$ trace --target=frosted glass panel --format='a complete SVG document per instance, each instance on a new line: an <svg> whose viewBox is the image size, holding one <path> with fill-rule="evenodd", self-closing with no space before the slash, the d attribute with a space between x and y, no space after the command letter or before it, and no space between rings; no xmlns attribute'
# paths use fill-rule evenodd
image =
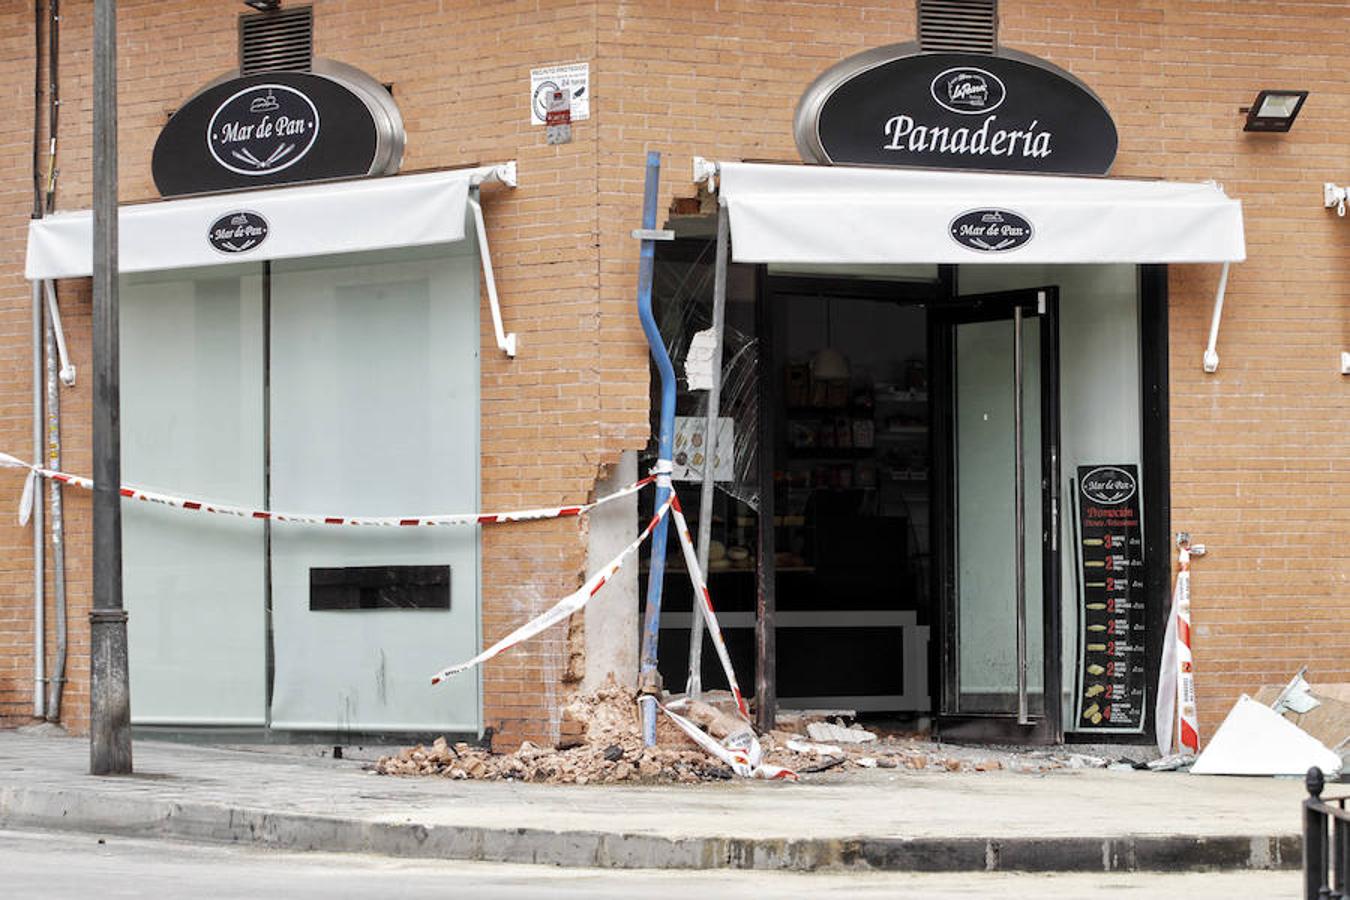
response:
<svg viewBox="0 0 1350 900"><path fill-rule="evenodd" d="M956 453L957 620L959 656L958 713L1013 713L1017 706L1017 683L1015 565L1015 495L1013 325L1011 319L956 325L955 433ZM1041 433L1040 428L1039 321L1028 317L1023 324L1024 397L1023 412L1025 483L1025 545L1029 709L1035 714L1043 710L1043 596L1041 564Z"/></svg>
<svg viewBox="0 0 1350 900"><path fill-rule="evenodd" d="M261 276L258 267L230 267L123 279L120 290L122 463L124 481L165 491L251 507L263 501L263 365ZM124 593L127 607L132 716L135 723L263 724L265 711L264 548L261 522L188 512L125 499L123 503Z"/></svg>
<svg viewBox="0 0 1350 900"><path fill-rule="evenodd" d="M470 511L478 509L478 295L476 255L401 251L274 265L272 289L272 495L274 508L356 515L389 515ZM429 677L442 666L478 651L478 540L476 528L339 529L320 527L275 528L272 536L275 655L272 725L277 729L393 731L478 730L477 676L469 673L433 688ZM310 569L390 565L451 566L450 609L380 609L310 610Z"/></svg>

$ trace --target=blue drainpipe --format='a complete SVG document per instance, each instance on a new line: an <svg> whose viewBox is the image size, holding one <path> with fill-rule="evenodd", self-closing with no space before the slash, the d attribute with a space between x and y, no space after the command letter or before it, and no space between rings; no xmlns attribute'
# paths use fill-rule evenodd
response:
<svg viewBox="0 0 1350 900"><path fill-rule="evenodd" d="M641 242L638 288L638 310L642 326L661 377L662 394L657 466L658 478L654 508L659 511L670 495L669 473L672 459L676 393L675 371L652 311L652 289L654 274L654 240L645 236ZM668 517L662 519L653 532L646 609L644 619L639 682L643 738L646 746L655 746L657 703L657 669L661 598L665 567ZM660 152L649 151L647 155L642 227L649 235L656 227L660 165Z"/></svg>

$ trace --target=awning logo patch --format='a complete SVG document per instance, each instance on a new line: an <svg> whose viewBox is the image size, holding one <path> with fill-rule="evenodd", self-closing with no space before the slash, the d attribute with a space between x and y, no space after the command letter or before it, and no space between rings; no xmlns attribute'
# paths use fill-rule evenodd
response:
<svg viewBox="0 0 1350 900"><path fill-rule="evenodd" d="M243 89L232 95L219 106L209 122L206 136L209 150L216 162L232 172L247 176L262 176L283 170L302 160L314 145L319 133L319 113L313 101L298 89L286 85L269 83Z"/></svg>
<svg viewBox="0 0 1350 900"><path fill-rule="evenodd" d="M208 240L212 247L218 251L231 254L242 253L255 249L267 238L270 229L267 220L257 213L246 211L237 211L222 216L211 224L208 233Z"/></svg>
<svg viewBox="0 0 1350 900"><path fill-rule="evenodd" d="M1024 217L1008 210L996 209L979 209L966 212L953 219L949 227L949 234L955 242L969 249L986 253L999 253L1014 250L1030 242L1035 234L1030 222Z"/></svg>

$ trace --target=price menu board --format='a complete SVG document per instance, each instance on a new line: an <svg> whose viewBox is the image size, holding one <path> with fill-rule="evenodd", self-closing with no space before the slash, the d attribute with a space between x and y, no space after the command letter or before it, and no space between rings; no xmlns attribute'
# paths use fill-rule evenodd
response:
<svg viewBox="0 0 1350 900"><path fill-rule="evenodd" d="M1145 703L1145 607L1143 573L1143 551L1137 465L1078 466L1076 490L1080 635L1076 731L1142 732Z"/></svg>

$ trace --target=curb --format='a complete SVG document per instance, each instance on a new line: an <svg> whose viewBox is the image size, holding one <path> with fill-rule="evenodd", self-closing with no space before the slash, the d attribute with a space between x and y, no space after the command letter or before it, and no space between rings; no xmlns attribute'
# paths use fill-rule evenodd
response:
<svg viewBox="0 0 1350 900"><path fill-rule="evenodd" d="M679 838L612 832L490 828L393 823L124 796L110 798L82 792L0 787L0 828L49 829L256 846L295 851L355 852L396 857L540 864L567 867L816 871L821 869L929 872L1101 872L1134 871L1173 872L1221 869L1295 869L1301 865L1302 839L1297 835L1231 836L1159 835L1045 838L847 838L795 839L708 837Z"/></svg>

